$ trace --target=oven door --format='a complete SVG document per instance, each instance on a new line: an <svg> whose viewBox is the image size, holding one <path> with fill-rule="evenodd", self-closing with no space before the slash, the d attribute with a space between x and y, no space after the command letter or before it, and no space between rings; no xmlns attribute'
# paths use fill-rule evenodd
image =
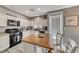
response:
<svg viewBox="0 0 79 59"><path fill-rule="evenodd" d="M19 33L16 33L16 40L17 42L21 41L22 35L21 37L21 32L17 32Z"/></svg>
<svg viewBox="0 0 79 59"><path fill-rule="evenodd" d="M18 34L16 38L17 42L21 41L20 40L20 36Z"/></svg>
<svg viewBox="0 0 79 59"><path fill-rule="evenodd" d="M15 39L17 38L15 34L16 33L10 33L10 47L14 46L14 44L15 44L17 40Z"/></svg>
<svg viewBox="0 0 79 59"><path fill-rule="evenodd" d="M11 33L10 36L10 47L12 47L16 45L21 42L21 39L20 32L16 33Z"/></svg>

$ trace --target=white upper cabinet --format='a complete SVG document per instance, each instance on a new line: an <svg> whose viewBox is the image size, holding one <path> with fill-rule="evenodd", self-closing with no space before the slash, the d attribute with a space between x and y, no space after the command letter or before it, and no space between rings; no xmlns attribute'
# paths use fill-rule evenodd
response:
<svg viewBox="0 0 79 59"><path fill-rule="evenodd" d="M7 21L8 19L15 20L16 20L16 17L11 16L1 13L0 14L0 26L7 26Z"/></svg>
<svg viewBox="0 0 79 59"><path fill-rule="evenodd" d="M7 26L7 21L8 19L13 20L20 21L20 26L26 26L30 25L30 21L26 18L27 19L24 19L20 17L16 17L4 14L5 13L0 13L0 26Z"/></svg>
<svg viewBox="0 0 79 59"><path fill-rule="evenodd" d="M0 13L0 26L7 26L7 15L6 15L2 13Z"/></svg>
<svg viewBox="0 0 79 59"><path fill-rule="evenodd" d="M21 26L25 26L25 21L22 19L21 18L20 25Z"/></svg>
<svg viewBox="0 0 79 59"><path fill-rule="evenodd" d="M8 15L7 14L7 19L14 20L16 20L16 17Z"/></svg>

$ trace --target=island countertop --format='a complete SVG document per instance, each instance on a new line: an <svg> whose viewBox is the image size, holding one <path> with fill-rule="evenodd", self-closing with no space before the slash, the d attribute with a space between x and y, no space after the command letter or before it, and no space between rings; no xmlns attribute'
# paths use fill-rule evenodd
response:
<svg viewBox="0 0 79 59"><path fill-rule="evenodd" d="M32 34L28 36L23 39L22 41L24 41L24 42L36 45L46 48L53 50L53 47L51 46L48 34L44 34L46 35L44 37L40 37L37 35Z"/></svg>

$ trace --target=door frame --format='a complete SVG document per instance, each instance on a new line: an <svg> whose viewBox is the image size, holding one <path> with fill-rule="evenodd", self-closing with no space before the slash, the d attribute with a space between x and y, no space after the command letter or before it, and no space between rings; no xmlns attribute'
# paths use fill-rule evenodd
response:
<svg viewBox="0 0 79 59"><path fill-rule="evenodd" d="M48 14L48 30L50 38L49 36L51 43L52 45L53 43L52 44L53 40L50 39L52 39L51 32L52 31L51 28L51 16L56 15L60 15L60 31L63 35L64 33L64 20L63 11L59 11L57 12L53 12ZM63 39L62 42L63 44Z"/></svg>

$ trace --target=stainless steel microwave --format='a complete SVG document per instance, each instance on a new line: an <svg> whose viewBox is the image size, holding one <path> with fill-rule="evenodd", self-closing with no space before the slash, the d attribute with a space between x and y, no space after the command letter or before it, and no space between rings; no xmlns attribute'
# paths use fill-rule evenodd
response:
<svg viewBox="0 0 79 59"><path fill-rule="evenodd" d="M20 21L12 20L8 19L7 22L7 26L20 26Z"/></svg>

